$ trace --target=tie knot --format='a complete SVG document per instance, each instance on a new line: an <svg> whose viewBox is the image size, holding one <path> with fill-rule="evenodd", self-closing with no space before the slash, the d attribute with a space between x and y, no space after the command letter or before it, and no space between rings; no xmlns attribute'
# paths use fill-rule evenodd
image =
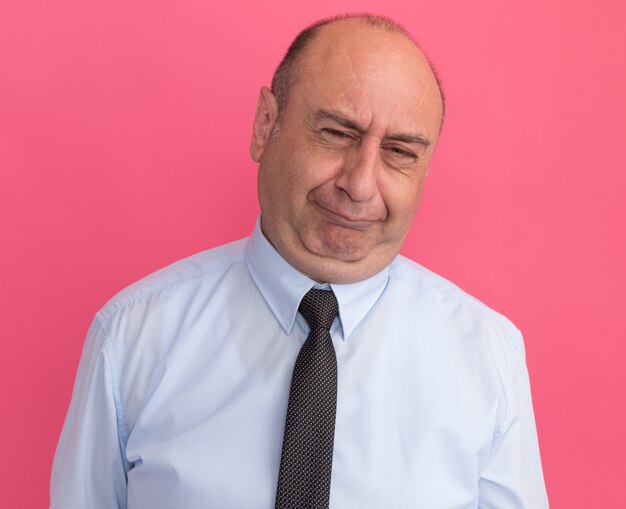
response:
<svg viewBox="0 0 626 509"><path fill-rule="evenodd" d="M299 310L311 328L311 329L320 328L329 331L334 319L338 313L338 304L335 296L332 290L325 290L311 289L305 295L300 303Z"/></svg>

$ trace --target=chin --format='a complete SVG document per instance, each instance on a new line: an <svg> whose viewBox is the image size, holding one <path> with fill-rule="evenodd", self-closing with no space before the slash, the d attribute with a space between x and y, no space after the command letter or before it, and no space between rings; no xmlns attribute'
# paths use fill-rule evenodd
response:
<svg viewBox="0 0 626 509"><path fill-rule="evenodd" d="M319 283L327 283L344 284L356 282L372 276L377 273L390 263L393 258L387 259L384 253L379 252L376 248L361 244L327 244L315 238L316 242L307 243L305 237L297 249L290 250L288 261L292 266Z"/></svg>
<svg viewBox="0 0 626 509"><path fill-rule="evenodd" d="M360 260L368 256L376 247L376 242L373 242L372 235L374 232L352 229L334 225L324 225L320 228L314 229L302 237L303 244L311 251L321 256L334 258L348 262L352 262Z"/></svg>
<svg viewBox="0 0 626 509"><path fill-rule="evenodd" d="M303 242L304 247L310 252L319 257L330 260L335 260L339 262L350 263L358 262L366 258L373 249L362 242L351 242L345 238L334 238L321 238L309 243Z"/></svg>

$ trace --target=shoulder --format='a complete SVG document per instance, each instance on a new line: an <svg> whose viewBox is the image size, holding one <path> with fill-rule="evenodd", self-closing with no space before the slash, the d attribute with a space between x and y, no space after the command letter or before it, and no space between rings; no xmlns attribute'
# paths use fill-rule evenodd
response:
<svg viewBox="0 0 626 509"><path fill-rule="evenodd" d="M424 297L434 299L439 305L444 307L443 312L450 312L454 309L458 310L463 309L472 314L493 321L513 335L519 335L520 333L516 326L508 319L479 300L472 296L450 281L419 264L403 256L398 256L390 266L390 278L394 280L396 284L404 285L407 291L416 293Z"/></svg>
<svg viewBox="0 0 626 509"><path fill-rule="evenodd" d="M405 257L399 255L390 266L390 279L402 291L406 298L412 299L430 310L431 316L435 314L451 335L464 341L478 342L488 347L494 357L498 358L510 370L524 358L523 338L519 329L506 317L464 291L452 282Z"/></svg>
<svg viewBox="0 0 626 509"><path fill-rule="evenodd" d="M244 264L244 249L247 242L247 237L230 243L200 252L175 262L145 277L125 288L112 297L97 313L100 322L107 323L111 317L123 309L127 308L140 301L146 301L156 294L169 293L179 295L192 292L196 285L210 285L212 281L217 281L233 266Z"/></svg>

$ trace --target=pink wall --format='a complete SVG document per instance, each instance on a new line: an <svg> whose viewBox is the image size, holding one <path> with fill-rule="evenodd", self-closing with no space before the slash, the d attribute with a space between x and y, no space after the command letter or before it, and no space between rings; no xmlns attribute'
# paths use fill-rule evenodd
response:
<svg viewBox="0 0 626 509"><path fill-rule="evenodd" d="M322 16L349 10L381 11L401 21L421 39L443 75L448 98L448 116L421 210L403 252L445 276L513 319L525 335L546 479L553 508L624 507L626 400L624 298L626 247L626 142L624 3L617 1L408 1L226 2L145 0L82 1L4 0L0 9L0 347L0 392L5 415L0 419L2 507L45 508L52 457L69 399L84 335L95 311L115 292L140 277L176 259L248 233L256 217L255 166L246 154L258 86L269 81L273 68L298 28Z"/></svg>

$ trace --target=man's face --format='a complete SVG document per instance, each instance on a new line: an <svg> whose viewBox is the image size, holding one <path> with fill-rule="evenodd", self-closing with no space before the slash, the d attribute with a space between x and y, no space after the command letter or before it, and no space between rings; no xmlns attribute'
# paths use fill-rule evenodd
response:
<svg viewBox="0 0 626 509"><path fill-rule="evenodd" d="M260 162L258 183L263 233L290 265L320 282L346 283L365 279L386 267L398 253L419 203L428 166L439 133L442 111L438 87L425 59L410 41L400 35L354 21L342 21L323 28L307 50L299 68L297 81L290 89L282 123L277 133L272 134L277 114L275 98L266 88L261 91L250 153Z"/></svg>

